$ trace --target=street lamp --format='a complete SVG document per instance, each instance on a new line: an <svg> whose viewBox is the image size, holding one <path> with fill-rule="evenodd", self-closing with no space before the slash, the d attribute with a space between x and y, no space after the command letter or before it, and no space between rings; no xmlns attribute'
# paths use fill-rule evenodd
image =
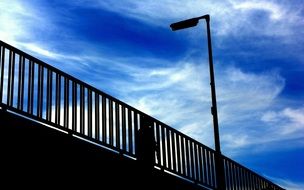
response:
<svg viewBox="0 0 304 190"><path fill-rule="evenodd" d="M218 116L217 111L216 94L215 88L214 71L213 64L212 49L211 45L210 24L210 17L209 15L205 15L203 16L189 19L174 23L170 25L170 26L173 32L174 31L187 28L196 26L198 23L200 19L205 19L207 24L207 28L208 46L209 59L210 79L211 93L212 99L212 103L211 112L213 116L214 133L215 147L215 151L219 153L221 153L220 146L219 134L218 123Z"/></svg>
<svg viewBox="0 0 304 190"><path fill-rule="evenodd" d="M217 109L216 95L215 86L214 73L213 60L211 43L210 24L210 17L207 13L207 15L202 16L189 19L174 23L170 25L170 26L173 32L174 31L187 28L196 26L199 22L199 20L204 19L206 20L207 27L208 49L209 58L210 80L211 91L212 103L211 112L213 116L214 134L215 147L216 157L216 164L217 178L219 183L218 184L218 189L225 189L224 172L223 163L221 157L220 141L219 136L218 118Z"/></svg>

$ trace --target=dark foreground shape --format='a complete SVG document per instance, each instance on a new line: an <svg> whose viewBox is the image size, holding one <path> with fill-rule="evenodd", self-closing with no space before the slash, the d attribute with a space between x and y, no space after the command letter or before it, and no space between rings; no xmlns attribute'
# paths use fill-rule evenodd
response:
<svg viewBox="0 0 304 190"><path fill-rule="evenodd" d="M69 188L79 187L87 189L146 189L150 187L160 189L183 189L188 190L200 188L192 183L191 183L156 169L151 173L144 171L137 161L115 152L106 149L57 130L48 127L6 111L0 109L0 149L1 153L0 160L0 181L1 187L9 187L10 190L15 187L44 189L52 187L57 188L67 187Z"/></svg>

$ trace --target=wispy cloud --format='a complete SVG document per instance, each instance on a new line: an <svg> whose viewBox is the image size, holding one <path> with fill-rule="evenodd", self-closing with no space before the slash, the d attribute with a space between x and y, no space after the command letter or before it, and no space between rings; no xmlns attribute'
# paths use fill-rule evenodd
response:
<svg viewBox="0 0 304 190"><path fill-rule="evenodd" d="M210 146L213 146L212 133L213 135L210 111L210 92L208 70L207 64L196 64L192 62L181 62L172 67L144 68L133 66L126 62L122 65L129 65L129 67L124 69L124 75L128 76L128 80L116 80L111 82L111 85L119 91L119 95L124 101L174 127L179 129L189 135ZM275 128L261 120L268 111L273 109L276 110L274 105L281 101L279 96L285 84L284 80L277 71L257 74L246 72L234 67L226 67L219 72L217 76L218 99L220 123L223 136L222 139L227 151L237 148L244 148L258 145L264 143L270 143L283 139L287 140L299 137L291 135L287 138L285 133L278 134L276 129L285 127L281 123ZM295 115L293 119L286 123L290 125L299 125L293 121L301 121L301 116ZM265 131L269 132L267 138L256 138L262 135ZM294 109L287 109L286 115L290 114Z"/></svg>
<svg viewBox="0 0 304 190"><path fill-rule="evenodd" d="M274 125L282 127L280 128L282 129L278 130L282 135L296 135L300 137L304 137L304 126L304 106L301 107L296 109L295 109L287 107L280 111L269 111L264 114L261 119L266 123L270 125Z"/></svg>
<svg viewBox="0 0 304 190"><path fill-rule="evenodd" d="M0 31L1 39L12 44L16 45L17 42L22 43L31 42L35 38L37 39L42 36L47 37L48 34L51 33L55 26L53 24L49 19L47 14L42 11L40 11L27 2L18 0L14 1L4 0L0 2L0 15L1 27ZM47 27L48 31L45 30Z"/></svg>
<svg viewBox="0 0 304 190"><path fill-rule="evenodd" d="M96 3L88 3L90 0L80 1L82 6L94 6L121 14L155 25L167 26L170 22L182 19L198 16L204 14L211 14L212 18L215 22L213 28L216 33L222 35L252 35L254 31L256 35L281 35L286 36L294 33L293 28L296 26L303 26L303 19L301 15L301 6L287 4L281 1L241 1L237 0L217 1L207 2L209 1L189 0L181 2L177 1L167 0L161 3L150 0L140 1L124 1L123 3L111 1L99 1ZM258 18L260 24L257 27L256 22ZM258 13L265 13L264 15Z"/></svg>
<svg viewBox="0 0 304 190"><path fill-rule="evenodd" d="M280 94L285 85L285 81L277 71L257 74L246 72L234 67L227 67L217 74L217 80L219 112L222 139L225 151L229 154L241 152L245 148L253 147L257 151L264 151L263 147L267 145L272 146L278 142L290 142L289 148L299 145L291 143L292 141L301 137L301 122L303 122L302 110L301 106L294 108L289 108L280 98ZM201 72L208 70L207 64L196 64L192 62L181 62L176 65L171 67L157 68L141 68L133 67L129 70L125 70L125 74L130 76L128 81L118 80L114 81L113 85L120 91L121 98L137 108L144 111L204 143L212 147L213 146L212 129L212 122L210 112L210 92L208 72ZM268 113L272 110L277 110L276 105L278 104L283 107L282 116L275 119L270 117ZM283 147L275 145L272 150ZM268 123L273 120L279 121L276 123ZM263 135L267 132L267 136ZM287 129L292 130L288 132Z"/></svg>

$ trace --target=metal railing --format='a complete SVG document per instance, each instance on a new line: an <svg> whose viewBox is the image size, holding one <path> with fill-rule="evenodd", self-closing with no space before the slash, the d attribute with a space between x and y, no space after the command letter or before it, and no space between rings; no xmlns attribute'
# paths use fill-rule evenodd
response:
<svg viewBox="0 0 304 190"><path fill-rule="evenodd" d="M162 170L165 170L203 186L213 189L218 189L218 184L215 163L216 156L215 151L159 121L109 95L61 71L1 41L0 42L0 102L1 106L9 110L68 132L104 146L134 158L137 159L138 130L144 126L144 119L148 119L153 128L155 141L158 145L154 161L154 165ZM228 158L221 156L224 165L226 186L226 190L258 190L265 189L278 190L282 188Z"/></svg>

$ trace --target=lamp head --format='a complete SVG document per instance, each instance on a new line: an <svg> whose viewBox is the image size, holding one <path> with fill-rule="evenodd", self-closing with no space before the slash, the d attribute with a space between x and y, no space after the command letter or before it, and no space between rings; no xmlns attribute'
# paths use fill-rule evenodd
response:
<svg viewBox="0 0 304 190"><path fill-rule="evenodd" d="M210 17L208 14L200 17L198 17L189 19L174 23L170 25L170 26L172 30L173 31L174 31L187 28L196 26L198 23L200 19L206 19L207 23L208 21L209 23Z"/></svg>
<svg viewBox="0 0 304 190"><path fill-rule="evenodd" d="M173 31L174 31L187 28L196 26L198 23L199 19L197 18L193 18L191 19L185 20L171 24L170 26L172 30Z"/></svg>

